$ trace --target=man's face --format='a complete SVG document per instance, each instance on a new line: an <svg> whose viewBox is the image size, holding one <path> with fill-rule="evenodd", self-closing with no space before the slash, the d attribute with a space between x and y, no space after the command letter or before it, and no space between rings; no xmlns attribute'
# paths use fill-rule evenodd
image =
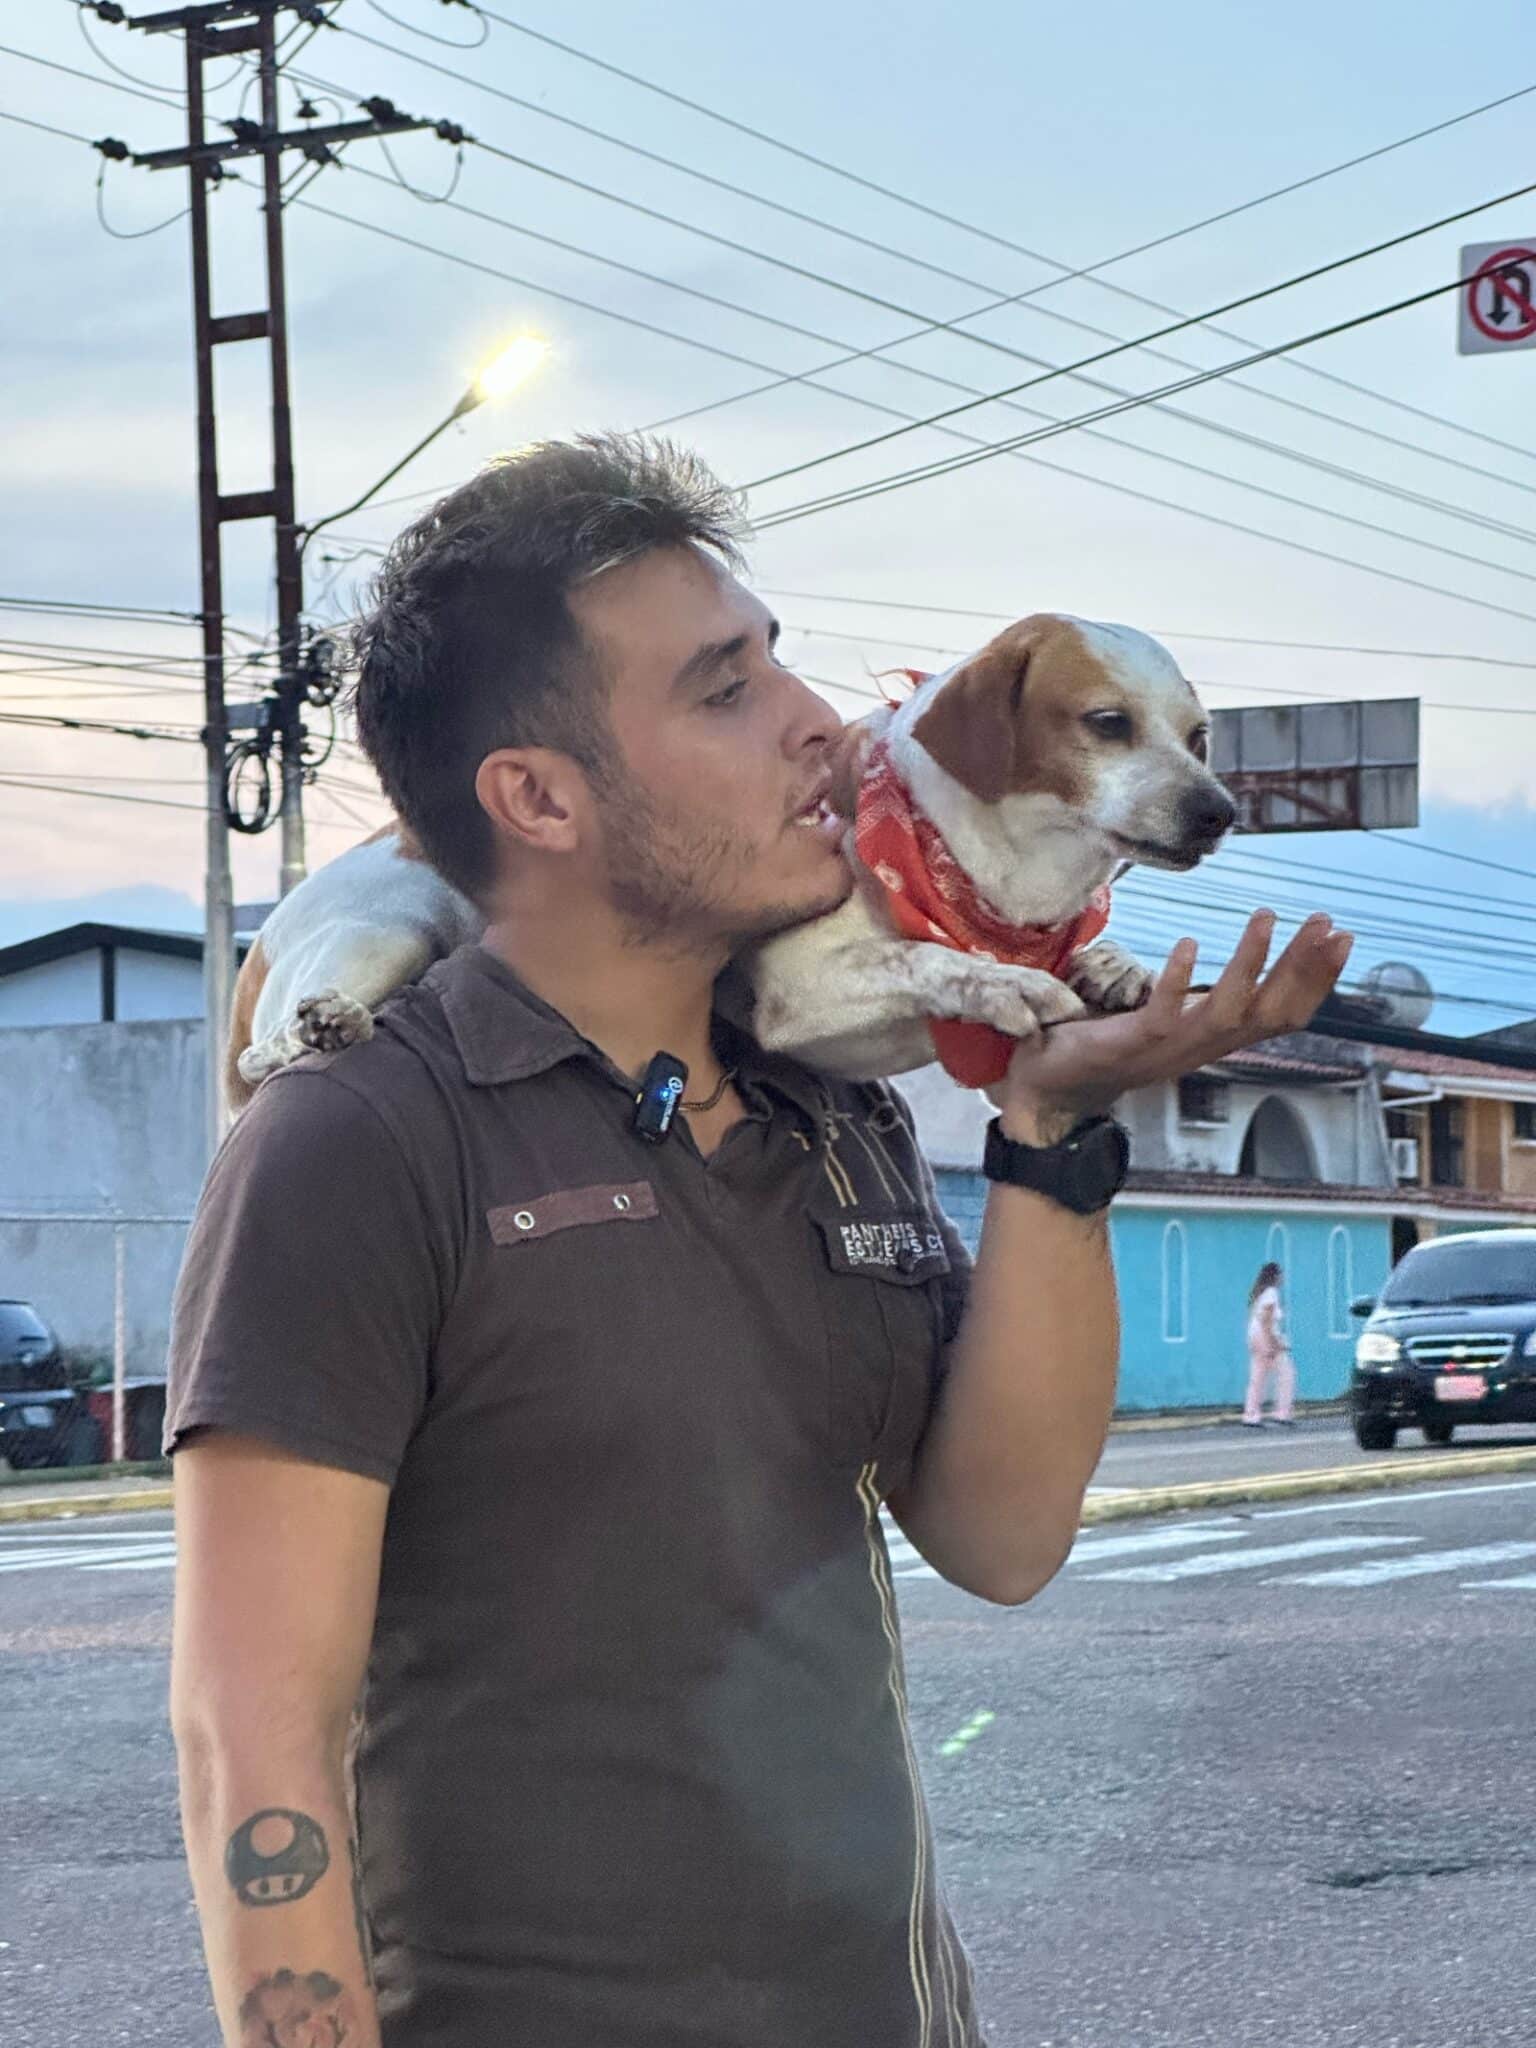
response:
<svg viewBox="0 0 1536 2048"><path fill-rule="evenodd" d="M714 559L690 545L656 550L603 574L571 595L571 613L609 680L608 721L622 769L598 788L604 880L612 901L639 940L672 940L691 948L734 947L837 907L851 891L852 879L839 850L841 833L817 808L840 723L834 711L773 658L778 627L765 607Z"/></svg>

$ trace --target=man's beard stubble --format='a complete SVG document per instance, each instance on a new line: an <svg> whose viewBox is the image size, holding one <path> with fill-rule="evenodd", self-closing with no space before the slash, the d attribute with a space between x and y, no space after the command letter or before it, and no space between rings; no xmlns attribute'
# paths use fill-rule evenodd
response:
<svg viewBox="0 0 1536 2048"><path fill-rule="evenodd" d="M835 908L842 895L830 895L825 904L744 904L733 899L761 855L756 845L726 826L700 827L663 810L631 777L609 773L599 792L606 847L606 876L611 899L625 927L627 942L636 946L668 945L683 953L707 953L724 944L730 953Z"/></svg>

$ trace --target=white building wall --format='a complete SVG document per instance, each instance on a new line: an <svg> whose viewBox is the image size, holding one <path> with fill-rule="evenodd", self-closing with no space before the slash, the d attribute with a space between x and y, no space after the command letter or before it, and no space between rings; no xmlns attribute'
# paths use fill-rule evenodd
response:
<svg viewBox="0 0 1536 2048"><path fill-rule="evenodd" d="M1169 1085L1130 1092L1116 1110L1131 1134L1133 1165L1144 1170L1176 1170L1236 1174L1247 1126L1263 1100L1276 1094L1297 1117L1305 1131L1320 1181L1346 1185L1383 1185L1389 1183L1380 1119L1369 1087L1303 1087L1234 1083L1229 1090L1229 1122L1209 1127L1185 1125L1179 1121L1177 1089ZM934 1167L958 1170L979 1169L986 1123L996 1113L984 1093L962 1089L935 1064L897 1078L899 1086L913 1107L920 1143Z"/></svg>
<svg viewBox="0 0 1536 2048"><path fill-rule="evenodd" d="M116 1013L119 1020L134 1021L201 1017L204 1013L201 960L118 947L116 957Z"/></svg>
<svg viewBox="0 0 1536 2048"><path fill-rule="evenodd" d="M101 968L99 951L95 949L0 976L0 1027L87 1023L101 1020Z"/></svg>

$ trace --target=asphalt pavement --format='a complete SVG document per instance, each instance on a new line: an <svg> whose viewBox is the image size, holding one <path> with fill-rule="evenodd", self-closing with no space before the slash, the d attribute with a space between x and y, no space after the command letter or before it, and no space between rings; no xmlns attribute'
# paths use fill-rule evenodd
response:
<svg viewBox="0 0 1536 2048"><path fill-rule="evenodd" d="M1536 1922L1536 1866L1526 1749L1536 1677L1536 1474L1110 1525L1087 1531L1057 1582L1023 1610L990 1608L936 1578L892 1531L892 1561L904 1622L913 1723L955 1914L972 1952L994 2048L1490 2048L1531 2039L1526 1931ZM215 2038L176 1825L173 1758L164 1718L171 1556L169 1517L143 1514L0 1529L0 1840L0 2040L38 2048L209 2048ZM1157 1440L1117 1439L1109 1457L1163 1484L1172 1460L1209 1454ZM1278 1437L1242 1445L1244 1458L1290 1458L1303 1446Z"/></svg>

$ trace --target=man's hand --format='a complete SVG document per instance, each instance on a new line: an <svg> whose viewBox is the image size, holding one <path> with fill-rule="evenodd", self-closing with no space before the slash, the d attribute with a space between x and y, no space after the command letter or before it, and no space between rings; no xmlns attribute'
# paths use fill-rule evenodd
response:
<svg viewBox="0 0 1536 2048"><path fill-rule="evenodd" d="M1004 1081L989 1094L1001 1113L1005 1134L1019 1143L1056 1143L1082 1116L1103 1111L1119 1096L1138 1087L1178 1078L1257 1041L1303 1028L1337 982L1353 946L1352 934L1334 929L1330 918L1320 913L1307 919L1268 974L1265 968L1276 920L1272 910L1253 915L1224 972L1208 994L1189 995L1198 946L1187 937L1176 944L1144 1007L1130 1013L1059 1024L1019 1045Z"/></svg>

